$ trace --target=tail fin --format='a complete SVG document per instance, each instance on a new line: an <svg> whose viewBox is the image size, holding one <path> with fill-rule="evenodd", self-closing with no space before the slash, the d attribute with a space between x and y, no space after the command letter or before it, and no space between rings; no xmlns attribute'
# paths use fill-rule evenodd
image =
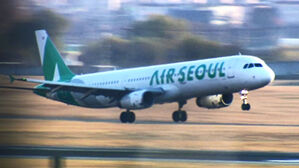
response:
<svg viewBox="0 0 299 168"><path fill-rule="evenodd" d="M38 31L35 31L41 62L42 67L43 65L43 71L45 79L45 80L52 81L68 81L72 79L75 76L65 64L62 58L57 49L53 43L45 30L36 30Z"/></svg>

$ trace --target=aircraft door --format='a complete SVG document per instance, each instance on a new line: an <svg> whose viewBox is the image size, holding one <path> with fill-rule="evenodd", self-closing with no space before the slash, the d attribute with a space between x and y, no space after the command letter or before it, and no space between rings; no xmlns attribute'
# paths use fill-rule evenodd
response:
<svg viewBox="0 0 299 168"><path fill-rule="evenodd" d="M234 62L230 62L230 63L227 70L227 77L228 79L232 79L235 78L234 67Z"/></svg>

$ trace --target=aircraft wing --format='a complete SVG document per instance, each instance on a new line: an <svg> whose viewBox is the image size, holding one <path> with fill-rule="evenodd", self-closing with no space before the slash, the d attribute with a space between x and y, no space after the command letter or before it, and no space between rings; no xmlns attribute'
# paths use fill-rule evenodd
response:
<svg viewBox="0 0 299 168"><path fill-rule="evenodd" d="M13 76L9 76L11 82L16 81L14 80L21 81L35 83L43 84L44 87L48 87L49 89L49 91L61 89L73 89L80 90L87 93L87 95L97 92L100 93L119 93L124 94L135 91L137 89L121 88L111 88L107 87L107 88L89 85L77 83L64 82L54 81L50 81L34 79L26 78L14 78ZM154 94L157 95L163 94L165 91L161 88L145 88L145 89ZM41 88L23 88L26 90L36 90ZM21 87L19 88L15 87L11 87L13 89L22 89ZM9 88L10 87L5 87L5 88Z"/></svg>

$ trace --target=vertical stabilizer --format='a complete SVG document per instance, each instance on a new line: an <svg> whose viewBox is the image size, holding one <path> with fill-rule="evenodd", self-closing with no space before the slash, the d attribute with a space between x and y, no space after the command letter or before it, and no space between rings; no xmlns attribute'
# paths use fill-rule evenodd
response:
<svg viewBox="0 0 299 168"><path fill-rule="evenodd" d="M75 76L65 64L60 54L45 30L39 30L35 31L41 62L43 69L45 80L52 81L68 81L72 79Z"/></svg>

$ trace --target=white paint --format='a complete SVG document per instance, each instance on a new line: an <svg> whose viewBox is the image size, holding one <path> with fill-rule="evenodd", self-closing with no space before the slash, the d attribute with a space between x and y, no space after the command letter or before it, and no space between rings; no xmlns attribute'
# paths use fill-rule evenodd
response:
<svg viewBox="0 0 299 168"><path fill-rule="evenodd" d="M46 43L48 36L45 30L37 30L39 31L35 31L37 43L38 43L39 54L40 54L41 65L43 65L44 57L44 52Z"/></svg>
<svg viewBox="0 0 299 168"><path fill-rule="evenodd" d="M51 81L59 81L60 79L60 75L58 65L56 62L54 73L53 80Z"/></svg>

